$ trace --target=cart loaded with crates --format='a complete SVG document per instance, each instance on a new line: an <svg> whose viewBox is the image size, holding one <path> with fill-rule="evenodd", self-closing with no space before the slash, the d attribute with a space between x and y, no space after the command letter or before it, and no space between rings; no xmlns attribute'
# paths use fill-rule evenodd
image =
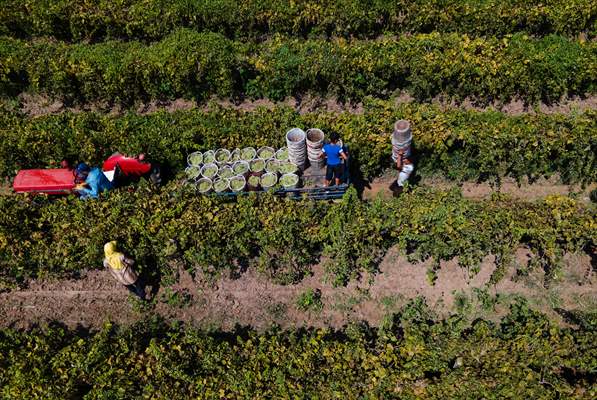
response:
<svg viewBox="0 0 597 400"><path fill-rule="evenodd" d="M350 157L344 162L342 179L340 185L327 186L325 181L326 167L325 159L321 157L323 145L325 144L325 134L319 129L308 129L306 132L299 128L293 128L286 133L286 146L278 149L267 146L256 149L252 147L229 150L224 148L202 152L194 152L188 155L187 160L188 165L185 171L189 183L195 185L198 193L230 197L255 192L272 191L275 195L299 199L304 198L323 200L341 198L350 184ZM345 144L341 144L347 155L349 149Z"/></svg>

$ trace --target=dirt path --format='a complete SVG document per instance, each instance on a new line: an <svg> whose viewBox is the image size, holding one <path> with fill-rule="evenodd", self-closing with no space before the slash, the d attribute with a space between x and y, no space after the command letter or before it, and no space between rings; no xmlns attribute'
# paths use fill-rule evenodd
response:
<svg viewBox="0 0 597 400"><path fill-rule="evenodd" d="M534 201L542 199L550 195L572 195L579 200L586 203L590 202L590 194L593 189L597 188L597 184L594 183L583 188L579 185L566 185L559 182L557 175L549 179L540 179L536 182L532 184L525 182L520 185L512 178L504 178L499 188L493 186L489 183L465 182L460 184L441 178L423 178L417 185L431 187L445 190L455 186L460 186L464 197L477 200L490 198L492 193L498 192L509 195L514 199L525 201ZM372 199L378 196L385 198L391 197L391 193L389 187L393 180L397 179L397 171L389 171L382 176L373 180L363 191L363 199Z"/></svg>
<svg viewBox="0 0 597 400"><path fill-rule="evenodd" d="M381 272L370 279L366 275L358 282L351 282L347 287L335 288L325 282L324 266L313 266L313 275L296 285L286 286L277 285L250 269L237 279L222 278L214 282L181 271L175 283L167 287L161 287L154 300L154 305L141 310L123 288L104 271L89 271L79 280L32 281L27 289L0 293L0 326L24 328L57 320L71 327L81 326L96 329L108 320L122 324L130 324L152 313L156 313L169 320L181 320L206 329L215 328L232 329L236 324L263 329L275 324L285 327L308 326L329 326L338 328L353 321L365 321L374 326L383 324L386 317L415 297L423 296L436 312L443 315L456 311L464 312L471 317L497 318L505 313L509 304L516 295L525 296L535 308L546 312L559 322L564 322L554 309L597 309L597 285L589 257L585 255L566 255L565 275L559 283L545 290L541 271L521 279L515 280L516 265L512 266L507 277L495 286L486 286L495 267L491 256L483 261L479 274L469 279L455 261L443 263L435 287L428 283L426 273L429 263L411 264L393 248L381 264ZM297 307L297 297L310 289L321 291L322 310L301 311ZM521 249L516 256L517 263L525 263L529 253ZM473 288L481 288L482 292L475 292Z"/></svg>
<svg viewBox="0 0 597 400"><path fill-rule="evenodd" d="M555 113L568 114L573 112L597 109L597 96L589 95L584 98L577 97L561 99L559 102L551 104L539 103L533 106L526 105L522 100L514 100L504 104L478 105L471 98L460 102L440 97L433 98L430 102L446 110L456 108L468 110L486 111L490 109L497 110L509 115L518 115L526 113ZM267 99L245 100L239 103L225 99L213 98L208 101L226 107L248 111L254 110L258 107L272 108L278 105L284 105L293 108L301 113L318 111L363 113L364 109L362 102L354 104L340 102L338 99L308 95L297 97L292 97L279 102L273 102ZM115 115L123 114L127 110L118 105L111 105L106 102L100 102L71 106L65 105L62 101L42 95L24 93L18 96L18 109L31 117L53 114L69 111L74 112L93 111L109 113ZM207 103L199 103L193 100L179 98L175 100L156 100L145 103L139 103L130 108L140 114L148 114L163 110L169 112L199 108L208 109ZM394 97L393 100L396 105L417 101L405 92Z"/></svg>

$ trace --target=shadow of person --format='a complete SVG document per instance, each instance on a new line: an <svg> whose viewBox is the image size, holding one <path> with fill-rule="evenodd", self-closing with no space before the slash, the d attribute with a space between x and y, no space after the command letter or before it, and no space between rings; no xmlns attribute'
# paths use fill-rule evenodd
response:
<svg viewBox="0 0 597 400"><path fill-rule="evenodd" d="M154 298L158 294L163 276L162 269L158 267L157 261L152 258L143 260L143 266L154 266L151 268L145 268L140 272L138 277L137 284L142 291L145 295L145 300L150 300ZM148 287L150 289L148 293L147 291Z"/></svg>

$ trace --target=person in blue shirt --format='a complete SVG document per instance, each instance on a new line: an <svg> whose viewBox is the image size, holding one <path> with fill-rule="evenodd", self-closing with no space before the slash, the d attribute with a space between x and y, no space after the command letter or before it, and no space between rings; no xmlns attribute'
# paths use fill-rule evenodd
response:
<svg viewBox="0 0 597 400"><path fill-rule="evenodd" d="M326 157L326 185L330 186L333 178L335 180L335 184L339 186L343 171L343 166L342 160L347 160L347 156L344 151L341 145L338 144L339 136L336 132L330 133L330 143L323 145L321 158Z"/></svg>
<svg viewBox="0 0 597 400"><path fill-rule="evenodd" d="M97 198L101 192L112 189L113 185L98 167L90 168L86 163L80 163L77 167L75 172L77 180L80 183L74 188L80 195L80 199Z"/></svg>

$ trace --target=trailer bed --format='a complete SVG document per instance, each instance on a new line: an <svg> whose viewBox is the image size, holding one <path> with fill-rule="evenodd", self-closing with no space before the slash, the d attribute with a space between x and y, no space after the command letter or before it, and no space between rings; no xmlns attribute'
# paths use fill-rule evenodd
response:
<svg viewBox="0 0 597 400"><path fill-rule="evenodd" d="M18 172L14 180L13 185L14 191L18 193L32 192L36 193L57 194L67 194L72 192L75 186L75 180L72 169L36 169L22 170Z"/></svg>
<svg viewBox="0 0 597 400"><path fill-rule="evenodd" d="M350 176L348 166L345 164L343 179L341 185L325 186L325 180L326 166L309 165L301 175L300 180L302 187L290 189L281 188L273 191L273 194L282 197L286 197L294 199L300 199L307 198L315 200L329 200L338 199L342 197L350 185ZM265 193L264 189L259 191L230 192L218 193L215 195L220 196L233 198L239 195L246 195L250 193Z"/></svg>

